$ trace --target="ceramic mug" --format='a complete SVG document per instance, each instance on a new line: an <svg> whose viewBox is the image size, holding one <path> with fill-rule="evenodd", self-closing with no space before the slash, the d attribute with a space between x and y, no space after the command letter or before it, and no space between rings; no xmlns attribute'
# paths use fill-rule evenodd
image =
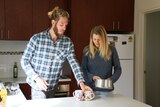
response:
<svg viewBox="0 0 160 107"><path fill-rule="evenodd" d="M85 100L84 99L84 98L82 90L75 90L73 93L73 97L77 98L75 99L79 101Z"/></svg>
<svg viewBox="0 0 160 107"><path fill-rule="evenodd" d="M89 91L85 91L84 94L84 99L86 100L90 100L94 99L95 95L93 92Z"/></svg>

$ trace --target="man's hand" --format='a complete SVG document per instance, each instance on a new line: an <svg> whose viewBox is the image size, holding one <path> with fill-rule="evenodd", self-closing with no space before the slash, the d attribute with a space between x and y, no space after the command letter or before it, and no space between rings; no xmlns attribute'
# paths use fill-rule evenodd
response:
<svg viewBox="0 0 160 107"><path fill-rule="evenodd" d="M89 91L93 92L93 91L90 87L86 85L82 82L81 81L80 86L81 88L83 93L88 90Z"/></svg>
<svg viewBox="0 0 160 107"><path fill-rule="evenodd" d="M45 81L47 80L42 79L44 78L39 77L38 76L35 80L41 90L47 91L48 86L49 84Z"/></svg>

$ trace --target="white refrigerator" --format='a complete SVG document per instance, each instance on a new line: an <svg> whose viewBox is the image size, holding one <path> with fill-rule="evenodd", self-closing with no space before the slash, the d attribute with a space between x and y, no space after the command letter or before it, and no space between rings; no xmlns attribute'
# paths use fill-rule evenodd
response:
<svg viewBox="0 0 160 107"><path fill-rule="evenodd" d="M134 73L134 34L108 34L109 42L110 44L115 46L117 50L119 57L122 69L122 73L118 81L114 84L115 88L114 93L119 93L132 98L135 96L133 96L134 94L134 79L133 81Z"/></svg>

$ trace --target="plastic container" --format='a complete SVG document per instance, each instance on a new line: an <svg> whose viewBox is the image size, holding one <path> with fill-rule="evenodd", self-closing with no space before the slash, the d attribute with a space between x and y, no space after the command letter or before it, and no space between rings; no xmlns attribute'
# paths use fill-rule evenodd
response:
<svg viewBox="0 0 160 107"><path fill-rule="evenodd" d="M3 84L4 83L0 83L0 107L6 107L6 101L7 95L7 91Z"/></svg>

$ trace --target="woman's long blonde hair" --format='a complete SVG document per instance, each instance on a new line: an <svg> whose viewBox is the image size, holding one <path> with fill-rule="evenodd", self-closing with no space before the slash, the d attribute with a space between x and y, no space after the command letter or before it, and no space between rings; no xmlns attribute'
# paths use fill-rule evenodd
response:
<svg viewBox="0 0 160 107"><path fill-rule="evenodd" d="M99 52L100 56L106 60L109 60L111 55L111 49L109 48L108 41L107 33L104 27L105 26L100 25L98 26L94 26L96 27L92 28L90 35L90 39L89 48L87 54L89 54L90 57L93 58L95 57L96 52L100 51ZM102 41L102 43L101 43L99 48L96 47L93 42L93 34L99 35L101 37Z"/></svg>

